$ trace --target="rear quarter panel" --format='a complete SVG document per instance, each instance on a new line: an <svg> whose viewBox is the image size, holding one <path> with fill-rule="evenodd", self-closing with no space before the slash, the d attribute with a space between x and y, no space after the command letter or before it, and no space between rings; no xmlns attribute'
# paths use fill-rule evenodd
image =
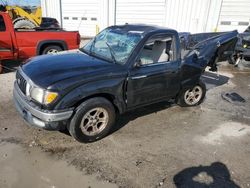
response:
<svg viewBox="0 0 250 188"><path fill-rule="evenodd" d="M77 43L77 36L78 32L74 32L56 31L17 31L15 32L16 36L16 39L18 47L19 53L19 57L20 59L24 59L37 55L37 48L40 42L46 41L49 45L49 41L53 41L58 40L64 41L67 45L68 50L69 49L76 49L80 47Z"/></svg>

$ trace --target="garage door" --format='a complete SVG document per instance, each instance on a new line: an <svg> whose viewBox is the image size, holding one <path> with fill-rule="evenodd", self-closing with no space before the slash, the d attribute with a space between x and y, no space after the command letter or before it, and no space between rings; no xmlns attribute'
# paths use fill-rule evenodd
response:
<svg viewBox="0 0 250 188"><path fill-rule="evenodd" d="M116 3L116 24L135 23L154 24L163 26L165 22L165 0L117 0Z"/></svg>
<svg viewBox="0 0 250 188"><path fill-rule="evenodd" d="M177 0L169 0L167 1L166 18L166 26L177 30L182 32L186 32L186 31L194 33L203 32L206 30L206 25L208 18L210 8L210 4L211 0Z"/></svg>
<svg viewBox="0 0 250 188"><path fill-rule="evenodd" d="M61 1L62 9L62 14L63 28L70 31L75 30L79 30L80 34L84 36L95 36L96 34L96 26L98 26L100 21L100 1L98 0L85 1L75 0L63 0Z"/></svg>
<svg viewBox="0 0 250 188"><path fill-rule="evenodd" d="M140 23L151 24L155 25L164 26L175 29L179 31L199 32L203 32L206 30L208 18L209 13L211 13L210 9L213 9L213 7L210 8L211 0L149 0L117 0L116 4L116 24L133 23Z"/></svg>
<svg viewBox="0 0 250 188"><path fill-rule="evenodd" d="M219 19L218 28L219 31L228 31L236 29L241 32L245 30L249 24L250 18L250 1L248 0L223 0Z"/></svg>

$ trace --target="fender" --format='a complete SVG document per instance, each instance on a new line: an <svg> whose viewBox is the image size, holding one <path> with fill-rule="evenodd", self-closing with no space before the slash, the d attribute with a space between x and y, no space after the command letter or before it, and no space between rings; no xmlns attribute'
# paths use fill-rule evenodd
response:
<svg viewBox="0 0 250 188"><path fill-rule="evenodd" d="M118 109L120 113L124 112L125 106L123 92L125 80L123 78L119 77L120 78L104 80L100 80L92 82L89 82L73 89L60 99L59 103L56 105L55 109L58 110L62 109L75 107L79 105L80 103L89 98L98 96L102 96L109 99Z"/></svg>
<svg viewBox="0 0 250 188"><path fill-rule="evenodd" d="M50 44L59 45L63 47L63 50L68 50L68 46L66 42L62 40L42 40L44 41L40 41L37 46L36 51L36 55L40 55L40 51L42 46Z"/></svg>
<svg viewBox="0 0 250 188"><path fill-rule="evenodd" d="M201 62L199 61L204 61L199 59L195 53L186 58L181 64L180 69L180 79L181 89L191 87L198 83L199 83L200 78L204 70L203 66L202 65L207 62Z"/></svg>
<svg viewBox="0 0 250 188"><path fill-rule="evenodd" d="M189 88L194 86L198 83L199 83L201 75L199 74L197 75L195 75L190 78L186 79L181 81L181 89L185 88Z"/></svg>

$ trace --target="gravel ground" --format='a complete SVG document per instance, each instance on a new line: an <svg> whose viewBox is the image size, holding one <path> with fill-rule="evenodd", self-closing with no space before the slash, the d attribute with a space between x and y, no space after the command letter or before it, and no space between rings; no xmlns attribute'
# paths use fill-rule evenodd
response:
<svg viewBox="0 0 250 188"><path fill-rule="evenodd" d="M4 151L10 151L27 152L35 158L38 149L42 156L38 160L47 159L42 163L50 165L50 160L67 163L64 168L59 168L57 172L75 169L79 177L89 178L89 183L83 183L82 187L98 187L100 183L108 183L107 186L132 187L235 187L250 187L250 69L242 66L238 68L223 64L219 68L218 74L207 72L203 77L207 87L207 94L204 102L200 106L189 108L182 108L174 104L168 103L157 104L142 108L124 115L118 119L115 130L107 137L97 142L89 144L81 144L72 139L67 133L41 130L36 128L29 127L15 111L12 101L12 89L14 78L14 72L0 75L0 158L5 156ZM221 93L235 91L247 101L241 104L232 104L222 99ZM0 187L12 187L8 176L14 175L10 173L0 177ZM21 181L27 181L33 171L26 170L26 175L15 174ZM66 184L58 184L55 178L49 180L48 185L58 187L67 187ZM10 157L14 164L19 167L19 154ZM62 182L69 182L67 178L60 176ZM76 182L73 187L79 187L79 181L72 179ZM1 167L0 175L5 173ZM53 176L58 176L56 172ZM77 172L82 172L80 176ZM48 181L48 177L43 180ZM28 183L23 185L33 185Z"/></svg>

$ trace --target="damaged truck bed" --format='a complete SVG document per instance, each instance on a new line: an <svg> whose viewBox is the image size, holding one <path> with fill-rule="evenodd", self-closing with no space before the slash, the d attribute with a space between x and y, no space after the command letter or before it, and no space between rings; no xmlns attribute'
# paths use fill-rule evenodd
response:
<svg viewBox="0 0 250 188"><path fill-rule="evenodd" d="M203 33L191 34L187 32L179 33L180 41L182 49L182 50L187 51L192 51L199 48L200 49L202 45L204 46L203 51L205 51L201 53L209 53L211 54L210 61L207 65L211 67L210 71L216 71L217 69L216 63L218 62L225 61L229 61L230 64L235 53L235 49L238 42L238 37L230 38L236 35L238 35L238 33L235 29L235 31L229 32L219 32ZM204 52L208 50L212 50L212 52ZM209 44L214 43L211 45Z"/></svg>
<svg viewBox="0 0 250 188"><path fill-rule="evenodd" d="M144 25L127 25L109 27L101 32L92 40L77 52L70 52L53 55L45 55L31 59L21 66L17 72L14 88L14 100L17 110L29 124L41 128L58 130L67 128L72 136L80 142L91 142L102 138L108 134L110 130L115 124L116 116L130 110L154 103L174 99L181 106L194 106L200 104L204 99L206 92L205 84L199 79L207 66L211 66L212 70L216 70L216 59L231 55L237 40L237 32L233 31L209 38L198 43L189 49L181 48L180 37L177 31L166 28Z"/></svg>

